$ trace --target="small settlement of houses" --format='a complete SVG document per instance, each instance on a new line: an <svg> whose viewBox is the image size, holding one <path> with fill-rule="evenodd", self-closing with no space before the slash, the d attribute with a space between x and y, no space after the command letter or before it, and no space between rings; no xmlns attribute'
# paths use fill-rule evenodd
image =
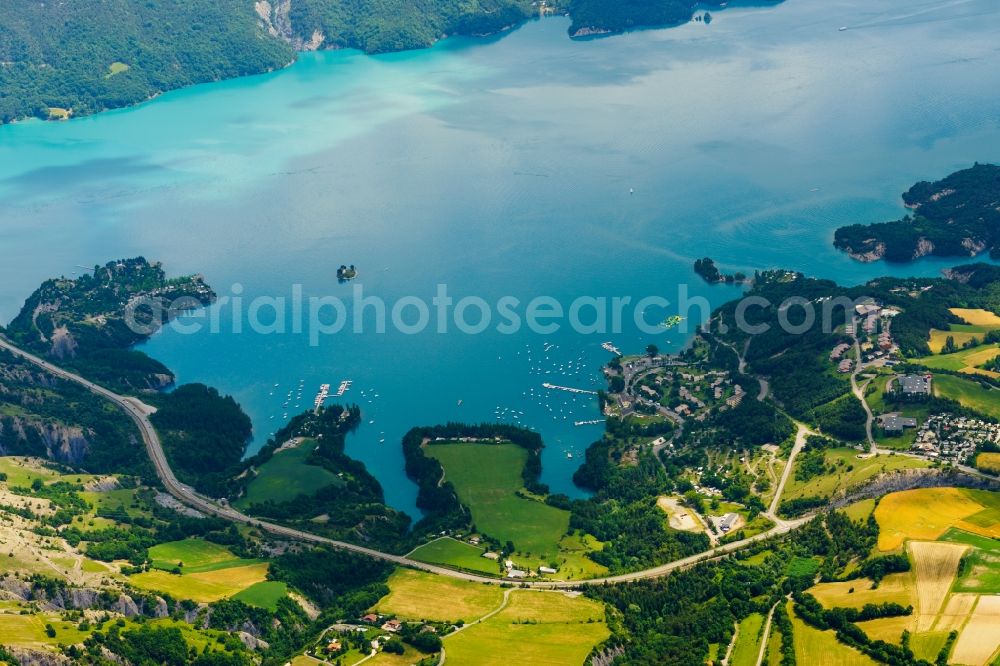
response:
<svg viewBox="0 0 1000 666"><path fill-rule="evenodd" d="M931 457L957 462L967 462L975 455L978 448L985 444L1000 445L1000 424L979 419L947 414L936 414L928 417L917 431L913 449Z"/></svg>
<svg viewBox="0 0 1000 666"><path fill-rule="evenodd" d="M897 309L884 307L872 299L866 299L855 307L856 321L860 323L860 331L857 331L862 365L868 367L891 366L895 364L898 348L891 335L891 320L901 312ZM845 374L854 371L857 360L850 357L851 344L844 342L835 346L830 352L829 359L832 363L836 363L838 372Z"/></svg>

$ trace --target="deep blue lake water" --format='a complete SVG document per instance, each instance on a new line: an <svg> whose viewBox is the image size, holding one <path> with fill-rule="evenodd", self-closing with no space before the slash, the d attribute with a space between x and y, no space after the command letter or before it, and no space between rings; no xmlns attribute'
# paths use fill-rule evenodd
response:
<svg viewBox="0 0 1000 666"><path fill-rule="evenodd" d="M358 265L365 294L393 302L410 295L430 300L441 283L455 299L549 296L567 307L574 298L663 295L675 303L679 284L716 305L739 293L734 288L705 286L690 270L694 258L712 255L726 270L786 267L852 284L886 273L932 275L953 262L930 260L904 267L860 264L835 251L829 242L837 225L893 219L903 214L899 194L917 180L938 178L974 162L1000 160L1000 9L993 0L835 0L823 3L790 0L772 8L731 8L715 14L715 21L583 42L569 41L563 17L533 22L498 40L451 39L428 51L371 57L352 52L309 53L283 72L175 91L139 107L58 124L33 122L0 128L0 320L8 321L41 280L127 255L160 259L171 274L201 272L222 295L237 283L245 302L260 296L289 297L295 284L308 296L336 296L351 306L352 285L337 285L334 270L344 262ZM410 426L448 421L510 421L538 428L547 442L543 479L557 491L579 495L569 478L602 426L573 426L574 421L598 418L594 397L542 389L542 382L597 389L606 339L633 353L651 343L677 350L688 336L682 329L644 334L627 317L621 334L535 333L463 333L340 332L311 345L307 333L234 333L230 308L219 306L223 332L186 335L167 329L145 348L176 371L181 382L202 381L234 395L254 419L257 448L288 414L310 406L318 384L354 380L345 398L362 405L365 423L347 445L382 481L390 504L414 514L415 489L403 473L399 439ZM672 307L651 309L651 321L677 311Z"/></svg>

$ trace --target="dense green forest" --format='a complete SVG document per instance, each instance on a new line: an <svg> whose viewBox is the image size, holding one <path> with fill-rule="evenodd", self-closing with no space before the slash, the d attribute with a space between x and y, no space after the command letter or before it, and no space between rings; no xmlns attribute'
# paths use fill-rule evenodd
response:
<svg viewBox="0 0 1000 666"><path fill-rule="evenodd" d="M1000 166L976 163L973 167L956 172L937 182L922 181L903 194L903 201L914 213L896 221L865 225L859 224L842 227L835 231L834 245L858 258L906 262L928 254L940 256L971 256L987 250L995 259L1000 251Z"/></svg>
<svg viewBox="0 0 1000 666"><path fill-rule="evenodd" d="M574 36L584 36L592 34L618 33L645 27L678 25L690 21L694 15L697 7L722 8L728 3L724 0L705 0L698 2L691 0L570 0L568 10L573 22L570 28L570 34ZM764 0L765 4L778 4L784 0Z"/></svg>
<svg viewBox="0 0 1000 666"><path fill-rule="evenodd" d="M323 47L355 48L371 54L429 47L445 35L481 35L492 34L520 23L537 10L529 0L475 0L459 2L455 0L405 2L400 0L382 0L374 3L357 0L302 0L291 5L290 17L295 35L300 40L309 41L317 30L324 36Z"/></svg>
<svg viewBox="0 0 1000 666"><path fill-rule="evenodd" d="M0 15L0 124L28 117L59 118L83 115L139 103L161 93L184 86L271 71L291 63L296 49L353 48L372 54L428 47L448 35L492 35L542 13L569 13L573 19L569 35L617 33L646 26L676 25L691 20L698 3L691 0L553 0L543 3L526 0L300 0L290 3L258 3L236 0L80 0L48 3L37 0L10 0ZM720 0L699 3L713 8L726 4Z"/></svg>
<svg viewBox="0 0 1000 666"><path fill-rule="evenodd" d="M294 57L291 45L271 36L259 24L252 3L239 0L161 0L140 2L136 0L76 0L72 2L41 2L37 0L9 0L0 14L0 121L6 122L26 116L48 117L50 108L71 109L75 116L138 103L164 91L197 83L268 71L288 64Z"/></svg>
<svg viewBox="0 0 1000 666"><path fill-rule="evenodd" d="M177 476L202 491L217 495L224 486L229 471L240 462L252 434L252 422L232 397L220 395L216 389L200 384L191 384L178 387L175 391L149 398L158 409L150 418L161 438L166 456Z"/></svg>

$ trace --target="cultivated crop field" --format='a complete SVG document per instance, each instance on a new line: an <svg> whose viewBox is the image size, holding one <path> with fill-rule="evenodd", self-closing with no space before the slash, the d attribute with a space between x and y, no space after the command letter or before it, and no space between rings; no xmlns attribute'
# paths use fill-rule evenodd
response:
<svg viewBox="0 0 1000 666"><path fill-rule="evenodd" d="M760 648L761 632L765 618L759 613L752 613L739 624L739 632L733 650L730 662L731 666L756 666L757 659Z"/></svg>
<svg viewBox="0 0 1000 666"><path fill-rule="evenodd" d="M187 539L155 545L149 549L149 556L152 561L153 567L169 570L179 566L184 573L195 573L248 564L250 561L240 559L223 546L200 539Z"/></svg>
<svg viewBox="0 0 1000 666"><path fill-rule="evenodd" d="M277 610L278 601L287 595L288 589L285 583L277 581L264 581L256 583L234 595L233 598L249 605L258 607L273 611Z"/></svg>
<svg viewBox="0 0 1000 666"><path fill-rule="evenodd" d="M444 639L448 662L458 664L474 664L478 666L508 666L512 664L530 664L534 666L560 666L583 663L593 647L609 636L603 606L586 598L560 593L516 590L511 592L508 604L502 611L479 624L473 625Z"/></svg>
<svg viewBox="0 0 1000 666"><path fill-rule="evenodd" d="M138 588L167 593L178 599L189 599L194 601L207 603L232 596L258 583L265 581L268 567L267 563L255 563L242 566L235 566L202 572L177 575L159 570L152 570L128 577L129 583Z"/></svg>
<svg viewBox="0 0 1000 666"><path fill-rule="evenodd" d="M940 353L950 335L954 340L957 347L974 338L981 341L986 333L992 330L1000 329L1000 317L989 311L978 309L950 308L951 312L962 319L966 324L951 325L951 330L947 331L931 329L928 345L934 354Z"/></svg>
<svg viewBox="0 0 1000 666"><path fill-rule="evenodd" d="M976 467L981 470L995 474L1000 474L1000 453L985 452L977 455L976 460Z"/></svg>
<svg viewBox="0 0 1000 666"><path fill-rule="evenodd" d="M445 622L461 620L467 623L477 619L499 607L503 599L503 590L496 586L473 583L408 569L398 569L388 580L390 593L381 599L373 609L382 614L393 615L406 619Z"/></svg>
<svg viewBox="0 0 1000 666"><path fill-rule="evenodd" d="M808 625L796 616L789 602L788 610L792 623L793 640L797 663L812 666L874 666L878 663L857 651L838 642L832 630L820 631Z"/></svg>
<svg viewBox="0 0 1000 666"><path fill-rule="evenodd" d="M985 666L992 663L1000 649L1000 595L1000 541L994 536L1000 528L1000 493L952 488L931 488L894 493L882 498L875 512L881 531L877 552L898 551L904 547L912 566L911 571L885 577L877 589L871 589L871 581L863 579L817 585L809 590L824 607L860 607L867 603L894 602L915 608L911 616L873 620L858 624L871 638L899 645L904 631L909 632L910 646L916 656L934 663L952 630L959 633L949 662L966 666Z"/></svg>
<svg viewBox="0 0 1000 666"><path fill-rule="evenodd" d="M878 544L879 551L886 552L898 549L906 539L936 540L952 527L990 538L1000 538L1000 495L988 492L953 488L927 488L894 493L883 498L874 514L881 528Z"/></svg>
<svg viewBox="0 0 1000 666"><path fill-rule="evenodd" d="M932 369L937 369L957 371L969 374L981 374L995 378L1000 377L1000 373L984 369L980 367L1000 354L1000 345L993 344L991 345L979 346L947 354L938 354L917 359L918 363Z"/></svg>
<svg viewBox="0 0 1000 666"><path fill-rule="evenodd" d="M952 663L965 664L976 666L987 664L995 654L1000 647L1000 597L994 596L981 596L966 625L962 631L955 645L951 659Z"/></svg>

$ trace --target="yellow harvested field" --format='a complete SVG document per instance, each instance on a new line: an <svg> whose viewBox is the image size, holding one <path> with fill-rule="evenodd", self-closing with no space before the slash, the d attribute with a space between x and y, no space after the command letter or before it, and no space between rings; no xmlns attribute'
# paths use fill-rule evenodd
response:
<svg viewBox="0 0 1000 666"><path fill-rule="evenodd" d="M833 630L821 631L808 625L795 615L793 611L789 610L792 623L793 642L797 663L812 666L874 666L878 663L863 654L839 642Z"/></svg>
<svg viewBox="0 0 1000 666"><path fill-rule="evenodd" d="M842 582L821 583L808 590L825 608L843 607L850 608L860 608L866 604L892 602L905 606L912 605L916 607L912 572L887 575L877 589L871 589L872 582L868 578Z"/></svg>
<svg viewBox="0 0 1000 666"><path fill-rule="evenodd" d="M939 542L910 541L908 546L914 565L916 583L918 620L917 631L928 631L932 628L943 603L953 583L961 556L969 549L967 545Z"/></svg>
<svg viewBox="0 0 1000 666"><path fill-rule="evenodd" d="M950 597L934 628L935 631L949 632L953 630L959 630L968 618L978 598L975 594L956 593Z"/></svg>
<svg viewBox="0 0 1000 666"><path fill-rule="evenodd" d="M189 599L196 602L208 603L232 596L256 583L266 580L268 563L250 565L182 575L177 575L158 570L152 570L129 577L129 582L136 587L149 590L165 592L178 599Z"/></svg>
<svg viewBox="0 0 1000 666"><path fill-rule="evenodd" d="M966 366L959 371L968 374L981 374L995 378L1000 377L1000 373L978 367L987 363L1000 354L1000 348L994 347L981 350L963 357Z"/></svg>
<svg viewBox="0 0 1000 666"><path fill-rule="evenodd" d="M983 309L950 308L949 311L963 320L970 325L981 326L1000 327L1000 317L994 313Z"/></svg>
<svg viewBox="0 0 1000 666"><path fill-rule="evenodd" d="M978 454L976 461L976 465L978 469L996 474L1000 473L1000 453L985 452Z"/></svg>
<svg viewBox="0 0 1000 666"><path fill-rule="evenodd" d="M399 569L387 580L390 592L376 604L375 609L381 613L414 620L449 622L462 620L467 623L480 618L501 605L504 591L493 585L485 585L453 579L408 569Z"/></svg>
<svg viewBox="0 0 1000 666"><path fill-rule="evenodd" d="M966 331L947 331L936 329L931 329L928 344L930 351L934 354L940 354L945 346L948 337L952 338L958 347L973 339L981 339L983 335Z"/></svg>
<svg viewBox="0 0 1000 666"><path fill-rule="evenodd" d="M912 616L902 616L877 619L858 623L859 627L873 640L879 640L898 645L904 630L913 633L916 628L916 618Z"/></svg>
<svg viewBox="0 0 1000 666"><path fill-rule="evenodd" d="M960 664L964 666L985 666L1000 648L1000 596L981 596L972 615L957 641L952 654L951 663Z"/></svg>
<svg viewBox="0 0 1000 666"><path fill-rule="evenodd" d="M1000 538L1000 522L985 527L965 520L987 508L973 498L973 494L965 490L954 488L925 488L889 494L881 501L875 512L875 516L881 528L877 547L881 552L894 551L900 548L907 539L925 540L932 541L940 537L948 528L953 527L991 538Z"/></svg>

